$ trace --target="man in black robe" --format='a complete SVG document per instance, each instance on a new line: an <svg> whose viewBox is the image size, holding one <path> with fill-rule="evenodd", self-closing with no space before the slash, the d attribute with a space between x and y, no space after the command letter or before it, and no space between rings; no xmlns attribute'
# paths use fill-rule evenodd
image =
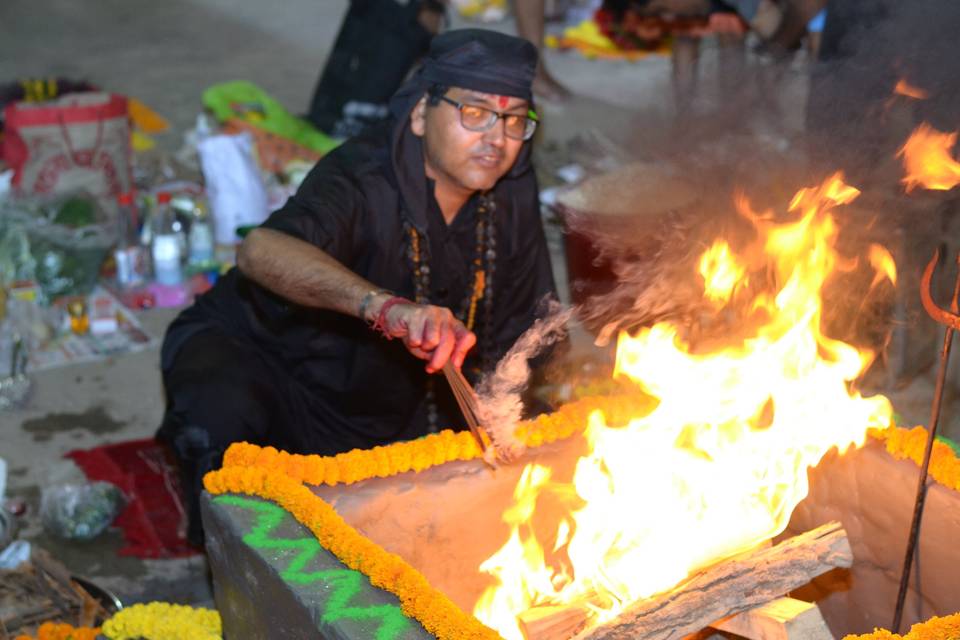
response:
<svg viewBox="0 0 960 640"><path fill-rule="evenodd" d="M245 239L238 252L238 265L170 325L160 354L168 408L157 438L171 446L182 469L191 515L191 540L200 541L198 498L204 473L219 466L223 452L232 442L247 441L293 452L329 455L417 437L444 427L462 428L451 392L438 371L449 361L472 379L492 366L533 322L540 300L556 293L539 214L538 188L529 157L536 120L530 89L537 65L537 49L527 41L485 30L458 30L436 36L422 66L391 100L392 124L377 135L350 140L318 162L292 199Z"/></svg>

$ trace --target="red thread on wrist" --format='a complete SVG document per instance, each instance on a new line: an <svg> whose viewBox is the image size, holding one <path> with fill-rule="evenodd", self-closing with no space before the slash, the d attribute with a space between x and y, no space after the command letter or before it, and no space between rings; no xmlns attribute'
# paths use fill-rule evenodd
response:
<svg viewBox="0 0 960 640"><path fill-rule="evenodd" d="M405 298L398 296L393 296L386 301L381 307L375 320L371 326L373 330L378 332L389 340L393 338L387 330L386 323L386 316L390 309L397 304L413 304L413 302Z"/></svg>

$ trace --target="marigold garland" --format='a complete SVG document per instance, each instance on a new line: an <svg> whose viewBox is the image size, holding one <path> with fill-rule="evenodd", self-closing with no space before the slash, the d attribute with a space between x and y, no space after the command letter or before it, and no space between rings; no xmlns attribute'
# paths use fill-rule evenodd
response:
<svg viewBox="0 0 960 640"><path fill-rule="evenodd" d="M256 467L276 470L304 483L314 485L326 485L348 484L376 477L383 478L410 471L420 471L457 460L471 460L481 457L481 452L470 432L445 430L419 439L366 449L357 449L333 456L301 455L280 451L273 447L262 447L244 442L232 444L225 453L223 467ZM613 398L587 398L565 405L556 411L519 424L516 433L517 437L529 447L535 447L570 437L587 426L589 414L599 410L603 412L609 424L623 424L633 417L647 412L654 406L651 398L622 396Z"/></svg>
<svg viewBox="0 0 960 640"><path fill-rule="evenodd" d="M100 628L87 627L75 627L67 623L45 622L38 627L36 640L95 640L100 632ZM18 636L13 640L35 640L32 636L24 634Z"/></svg>
<svg viewBox="0 0 960 640"><path fill-rule="evenodd" d="M870 435L875 438L884 442L887 452L897 459L910 459L918 465L922 464L926 447L928 432L922 425L910 429L895 427L881 430L871 429ZM929 473L938 483L956 491L960 491L960 461L954 449L947 444L939 441L935 441L931 455Z"/></svg>
<svg viewBox="0 0 960 640"><path fill-rule="evenodd" d="M942 617L934 617L924 622L915 624L905 636L898 635L884 629L876 629L872 634L852 635L845 636L842 640L954 640L960 637L960 613Z"/></svg>
<svg viewBox="0 0 960 640"><path fill-rule="evenodd" d="M220 640L222 632L220 614L214 610L160 602L154 602L147 604L136 604L121 610L103 624L102 634L111 640L132 640L142 638L146 640Z"/></svg>
<svg viewBox="0 0 960 640"><path fill-rule="evenodd" d="M472 616L465 613L446 596L432 587L423 575L396 554L389 553L351 527L332 507L317 496L300 480L295 479L276 469L233 466L207 474L204 479L205 488L212 494L239 493L257 496L277 503L313 532L320 544L348 567L359 571L368 576L372 585L398 596L404 614L420 621L427 630L441 640L491 640L500 636Z"/></svg>

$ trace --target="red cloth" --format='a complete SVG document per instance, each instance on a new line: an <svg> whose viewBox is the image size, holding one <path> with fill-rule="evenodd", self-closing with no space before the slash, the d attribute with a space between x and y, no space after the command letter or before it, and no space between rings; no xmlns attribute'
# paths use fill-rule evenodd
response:
<svg viewBox="0 0 960 640"><path fill-rule="evenodd" d="M152 439L145 439L101 446L90 450L74 450L65 455L75 461L91 481L104 481L112 483L122 490L129 503L113 523L123 531L126 544L118 554L143 558L166 558L183 557L201 553L198 549L190 545L186 540L187 517L181 494L178 473L172 459L163 448Z"/></svg>

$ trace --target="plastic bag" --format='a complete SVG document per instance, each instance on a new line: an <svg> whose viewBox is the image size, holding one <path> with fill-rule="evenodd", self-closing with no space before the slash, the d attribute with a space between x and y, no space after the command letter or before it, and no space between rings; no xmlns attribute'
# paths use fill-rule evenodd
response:
<svg viewBox="0 0 960 640"><path fill-rule="evenodd" d="M71 540L88 540L97 536L109 526L125 505L126 501L122 492L114 485L104 481L84 484L61 484L45 488L42 492L40 514L44 529L58 537Z"/></svg>
<svg viewBox="0 0 960 640"><path fill-rule="evenodd" d="M94 288L101 264L116 240L116 214L99 205L89 194L78 192L52 197L32 197L0 202L0 276L8 280L33 280L40 286L44 301L51 301L62 295L86 295Z"/></svg>
<svg viewBox="0 0 960 640"><path fill-rule="evenodd" d="M127 99L123 96L96 92L72 93L43 103L15 102L4 108L5 131L2 139L5 162L14 169L13 184L16 191L25 195L57 194L83 190L94 194L100 202L113 202L115 197L130 190L131 175L130 128Z"/></svg>
<svg viewBox="0 0 960 640"><path fill-rule="evenodd" d="M23 564L30 560L32 547L29 542L22 540L17 540L12 542L0 551L0 570L9 570L16 569Z"/></svg>
<svg viewBox="0 0 960 640"><path fill-rule="evenodd" d="M238 240L236 228L248 225L258 225L266 219L269 213L267 195L261 175L253 154L253 140L248 132L237 135L212 135L200 141L198 147L209 200L214 219L216 243L226 245L235 244Z"/></svg>

